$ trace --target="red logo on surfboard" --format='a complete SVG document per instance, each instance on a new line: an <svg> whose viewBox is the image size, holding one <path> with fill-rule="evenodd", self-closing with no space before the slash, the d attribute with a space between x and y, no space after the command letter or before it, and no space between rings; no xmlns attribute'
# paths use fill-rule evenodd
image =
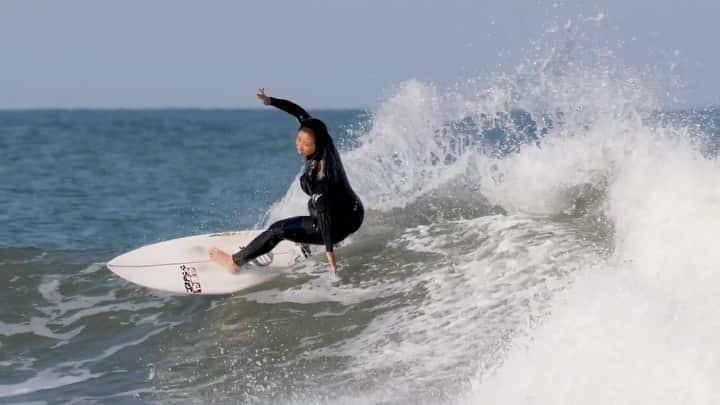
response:
<svg viewBox="0 0 720 405"><path fill-rule="evenodd" d="M197 272L197 270L193 267L182 265L180 267L181 270L185 288L188 293L195 294L200 294L202 291L200 281Z"/></svg>

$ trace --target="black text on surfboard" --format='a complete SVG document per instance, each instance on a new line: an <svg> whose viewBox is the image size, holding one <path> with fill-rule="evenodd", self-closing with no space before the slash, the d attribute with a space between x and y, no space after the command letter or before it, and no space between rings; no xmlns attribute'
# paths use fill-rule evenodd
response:
<svg viewBox="0 0 720 405"><path fill-rule="evenodd" d="M201 285L199 279L196 269L193 267L182 265L181 264L180 268L182 272L183 279L186 291L193 294L198 294L202 293Z"/></svg>

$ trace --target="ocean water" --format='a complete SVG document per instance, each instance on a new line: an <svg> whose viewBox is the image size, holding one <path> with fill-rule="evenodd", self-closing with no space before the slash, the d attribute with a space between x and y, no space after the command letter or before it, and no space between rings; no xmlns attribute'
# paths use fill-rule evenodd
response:
<svg viewBox="0 0 720 405"><path fill-rule="evenodd" d="M717 232L720 227L720 109L670 110L662 108L646 78L596 48L553 47L541 55L528 55L529 63L485 81L469 80L450 90L413 80L397 84L394 92L373 111L311 111L327 122L340 148L352 184L367 206L366 223L338 249L339 279L330 279L322 254L298 265L291 272L252 289L223 297L174 296L133 285L112 274L103 264L116 255L145 244L191 234L260 227L282 217L305 213L305 198L296 181L303 163L294 150L294 121L276 110L0 111L0 280L5 287L0 297L0 403L497 404L720 404L720 277Z"/></svg>

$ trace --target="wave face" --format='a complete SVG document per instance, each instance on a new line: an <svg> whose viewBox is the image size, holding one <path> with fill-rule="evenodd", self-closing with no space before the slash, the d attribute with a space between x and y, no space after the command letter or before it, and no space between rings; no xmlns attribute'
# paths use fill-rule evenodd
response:
<svg viewBox="0 0 720 405"><path fill-rule="evenodd" d="M607 49L582 48L582 39L570 29L563 43L543 57L482 85L470 80L461 91L444 91L417 81L404 82L376 112L361 145L345 155L352 181L374 212L371 227L402 229L389 238L383 259L398 249L432 254L433 260L397 261L414 276L403 281L407 292L414 283L425 292L415 304L375 319L360 337L342 345L342 351L353 356L358 375L388 369L380 388L357 403L442 402L454 397L460 403L718 403L720 392L714 383L720 377L718 303L720 253L714 248L719 224L720 168L718 161L718 110L663 112L644 75L622 66ZM301 199L291 192L272 210L276 217Z"/></svg>
<svg viewBox="0 0 720 405"><path fill-rule="evenodd" d="M55 200L38 200L38 205L74 215L55 215L70 232L63 232L17 199L10 206L22 220L0 233L0 280L10 288L0 301L0 367L8 372L0 384L0 398L11 402L38 401L228 403L456 404L719 403L720 347L716 229L720 229L720 164L717 159L719 110L663 112L651 84L659 79L623 66L610 52L570 25L547 34L536 51L511 74L499 74L485 81L467 80L450 90L413 80L402 83L372 114L319 112L338 139L350 180L367 207L366 224L337 250L342 268L339 281L328 278L322 255L261 286L226 298L175 297L133 286L111 275L102 263L130 247L183 234L259 225L305 212L306 197L290 179L297 171L290 142L268 144L268 134L292 133L293 125L265 128L276 117L255 112L157 112L143 118L128 113L41 125L34 116L3 117L13 167L29 175L0 191L12 197L47 186ZM64 151L73 180L60 191L22 151L22 140L45 139L33 149L52 157L55 150ZM74 137L97 133L109 135L105 171L127 175L98 177L93 147L81 152L46 137L55 130ZM139 146L146 137L162 141L138 150L115 142L132 133ZM259 134L224 144L218 134L249 129ZM86 212L77 211L87 183L99 185ZM119 190L132 195L128 201L113 202ZM192 149L193 165L180 158ZM240 172L251 178L235 187ZM248 196L236 205L237 193Z"/></svg>

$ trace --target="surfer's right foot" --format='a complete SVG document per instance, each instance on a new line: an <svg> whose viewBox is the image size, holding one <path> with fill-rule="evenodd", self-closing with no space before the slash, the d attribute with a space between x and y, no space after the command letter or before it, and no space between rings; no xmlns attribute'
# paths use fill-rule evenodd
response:
<svg viewBox="0 0 720 405"><path fill-rule="evenodd" d="M233 261L232 256L220 250L215 247L210 249L209 256L212 261L219 264L227 270L232 274L236 274L239 270L241 268Z"/></svg>

